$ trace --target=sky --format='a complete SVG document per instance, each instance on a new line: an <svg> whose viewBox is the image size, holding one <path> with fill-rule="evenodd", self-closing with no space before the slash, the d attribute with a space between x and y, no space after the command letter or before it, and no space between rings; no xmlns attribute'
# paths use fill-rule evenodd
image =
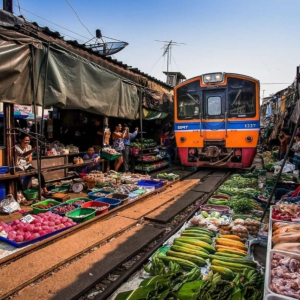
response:
<svg viewBox="0 0 300 300"><path fill-rule="evenodd" d="M93 0L86 1L72 0L14 0L14 12L17 16L21 14L29 21L35 21L41 26L47 26L52 30L58 31L67 41L76 39L81 43L85 43L94 37L96 29L100 29L106 42L110 42L112 38L130 43L125 49L112 57L162 81L166 81L166 76L162 72L167 70L167 56L163 56L165 43L155 40L183 43L172 47L169 71L180 72L188 78L211 72L229 72L242 74L256 78L261 82L261 97L269 95L285 88L293 82L296 74L296 68L300 63L300 40L297 36L300 23L300 0L216 0L212 1L200 0ZM71 5L83 24L83 26L70 6Z"/></svg>

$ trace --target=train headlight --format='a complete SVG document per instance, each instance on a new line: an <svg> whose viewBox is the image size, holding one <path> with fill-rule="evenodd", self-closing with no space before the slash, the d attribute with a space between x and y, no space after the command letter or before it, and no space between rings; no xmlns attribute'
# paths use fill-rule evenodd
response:
<svg viewBox="0 0 300 300"><path fill-rule="evenodd" d="M204 79L205 84L206 82L210 82L212 78L211 77L210 75L206 75L205 74Z"/></svg>
<svg viewBox="0 0 300 300"><path fill-rule="evenodd" d="M203 75L203 82L206 83L213 83L222 82L224 79L224 74L222 73L209 73L211 74L207 74Z"/></svg>
<svg viewBox="0 0 300 300"><path fill-rule="evenodd" d="M245 138L247 142L251 142L253 140L252 136L248 136Z"/></svg>
<svg viewBox="0 0 300 300"><path fill-rule="evenodd" d="M180 142L185 142L186 140L186 138L184 137L180 137Z"/></svg>

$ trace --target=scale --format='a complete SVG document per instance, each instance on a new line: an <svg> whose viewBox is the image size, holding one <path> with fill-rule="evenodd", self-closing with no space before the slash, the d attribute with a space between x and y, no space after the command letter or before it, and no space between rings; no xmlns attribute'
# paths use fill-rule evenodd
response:
<svg viewBox="0 0 300 300"><path fill-rule="evenodd" d="M85 183L78 182L76 183L74 183L72 187L73 192L75 193L79 193L83 190L85 185L83 184Z"/></svg>
<svg viewBox="0 0 300 300"><path fill-rule="evenodd" d="M78 178L73 180L74 182L72 186L72 191L75 193L79 193L83 191L81 190L83 190L85 186L85 182L84 179Z"/></svg>

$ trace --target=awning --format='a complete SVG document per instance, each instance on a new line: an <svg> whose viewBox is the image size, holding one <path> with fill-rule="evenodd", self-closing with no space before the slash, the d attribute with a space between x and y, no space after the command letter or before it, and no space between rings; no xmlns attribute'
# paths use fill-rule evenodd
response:
<svg viewBox="0 0 300 300"><path fill-rule="evenodd" d="M63 49L53 48L50 45L45 100L45 106L55 106L68 109L78 109L106 116L132 119L136 119L138 115L139 103L139 98L137 92L137 87L131 82L118 76L96 64L89 61L80 56ZM37 104L42 105L45 77L46 55L47 51L45 46L42 43L15 31L7 30L0 27L0 102L27 105L33 104L33 93L31 83L31 79L32 51L34 51L34 74Z"/></svg>
<svg viewBox="0 0 300 300"><path fill-rule="evenodd" d="M158 111L145 108L143 108L143 118L144 120L148 120L163 119L169 116L169 114L167 113Z"/></svg>

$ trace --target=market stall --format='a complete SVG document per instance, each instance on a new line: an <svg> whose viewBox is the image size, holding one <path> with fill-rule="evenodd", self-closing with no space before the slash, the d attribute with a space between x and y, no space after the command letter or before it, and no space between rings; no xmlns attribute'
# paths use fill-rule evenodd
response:
<svg viewBox="0 0 300 300"><path fill-rule="evenodd" d="M112 170L108 173L104 173L100 171L91 171L89 174L82 173L79 178L57 181L48 186L50 193L49 199L37 202L37 190L33 189L24 191L24 195L29 205L31 204L31 211L22 211L19 203L11 197L0 202L0 213L8 215L14 212L24 213L23 217L19 217L10 222L0 222L0 240L13 246L19 248L29 245L48 238L71 227L94 218L131 201L137 200L142 197L160 188L170 180L175 180L174 174L161 179L157 178L153 179L148 175L125 173L118 173ZM73 198L69 199L72 192Z"/></svg>

